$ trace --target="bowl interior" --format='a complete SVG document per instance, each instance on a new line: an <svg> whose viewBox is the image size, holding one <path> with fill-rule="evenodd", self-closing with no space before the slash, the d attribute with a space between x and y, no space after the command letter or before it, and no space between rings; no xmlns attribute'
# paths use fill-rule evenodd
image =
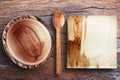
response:
<svg viewBox="0 0 120 80"><path fill-rule="evenodd" d="M11 26L10 27L7 33L7 39L6 39L8 50L9 48L9 54L16 58L17 60L25 64L32 65L38 64L45 60L49 54L50 53L51 45L51 37L48 30L46 28L43 24L35 20L29 19L23 19L25 20L20 20L16 22ZM24 40L28 38L22 35L21 37L21 35L19 36L20 35L15 36L17 31L18 33L21 27L25 27L26 26L32 29L36 34L40 40L44 45L43 49L42 50L41 55L36 59L28 55L24 49L24 48L22 48L19 43L20 43L19 39L22 39L20 40L24 39ZM30 44L29 43L29 42L27 43L27 42L22 46L25 47L26 44ZM21 34L20 32L19 34ZM24 29L23 30L24 32Z"/></svg>

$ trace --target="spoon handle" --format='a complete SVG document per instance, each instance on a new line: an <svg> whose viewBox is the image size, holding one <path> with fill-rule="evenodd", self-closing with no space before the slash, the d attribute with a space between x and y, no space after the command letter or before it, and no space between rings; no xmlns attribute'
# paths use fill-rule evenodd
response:
<svg viewBox="0 0 120 80"><path fill-rule="evenodd" d="M57 60L56 64L57 68L56 66L56 74L59 74L57 75L61 74L61 29L59 28L57 29L56 30L56 62Z"/></svg>

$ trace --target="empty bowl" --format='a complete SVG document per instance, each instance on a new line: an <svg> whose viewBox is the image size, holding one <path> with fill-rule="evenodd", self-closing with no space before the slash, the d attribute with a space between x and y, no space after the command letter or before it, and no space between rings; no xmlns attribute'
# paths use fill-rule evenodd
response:
<svg viewBox="0 0 120 80"><path fill-rule="evenodd" d="M17 64L21 67L26 68L32 68L36 67L44 61L46 60L50 53L51 49L51 36L47 28L46 28L47 26L45 22L43 21L39 21L35 16L27 15L21 15L23 16L19 16L11 20L6 26L3 32L2 39L3 45L5 50L7 54L13 62Z"/></svg>

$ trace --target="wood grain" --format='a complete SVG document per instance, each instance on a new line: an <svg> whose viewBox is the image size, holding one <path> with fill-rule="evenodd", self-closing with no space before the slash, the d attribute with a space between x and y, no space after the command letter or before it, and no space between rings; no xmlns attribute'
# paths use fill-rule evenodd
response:
<svg viewBox="0 0 120 80"><path fill-rule="evenodd" d="M63 13L59 11L56 11L53 16L53 24L56 30L56 74L59 75L62 73L61 62L61 28L64 26L65 20Z"/></svg>
<svg viewBox="0 0 120 80"><path fill-rule="evenodd" d="M35 69L29 70L23 69L14 64L8 57L5 52L2 45L2 41L0 41L0 79L10 80L50 80L48 79L55 80L94 80L119 80L120 78L120 0L23 0L1 0L0 3L0 38L2 37L2 33L5 26L11 19L19 15L25 14L34 15L35 15L41 18L49 25L52 30L53 35L52 38L53 38L52 53L47 62L43 63L42 65ZM66 69L67 43L67 25L66 23L62 29L61 40L62 53L61 51L62 62L62 66L63 72L61 76L57 77L55 74L55 29L51 23L53 12L57 10L61 10L60 11L64 12L64 13L67 19L67 16L78 15L116 15L117 17L118 22L117 37L117 58L118 68L114 70L108 70L104 69L100 70L90 70L92 69L87 70L81 69L82 70L74 69Z"/></svg>
<svg viewBox="0 0 120 80"><path fill-rule="evenodd" d="M90 68L105 68L109 69L111 68L115 68L117 67L116 60L117 56L116 58L116 40L117 34L116 36L117 30L117 18L114 16L69 16L67 22L68 20L68 47L67 52L68 50L67 57L67 68L85 68L83 69Z"/></svg>

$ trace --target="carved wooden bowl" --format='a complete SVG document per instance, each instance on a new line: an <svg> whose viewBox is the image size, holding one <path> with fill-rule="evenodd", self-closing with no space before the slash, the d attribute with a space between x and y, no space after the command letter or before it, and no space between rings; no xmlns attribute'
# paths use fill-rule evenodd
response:
<svg viewBox="0 0 120 80"><path fill-rule="evenodd" d="M47 26L45 22L41 21L38 21L38 19L36 17L28 15L23 15L18 17L17 17L13 19L8 23L3 32L3 34L2 39L4 48L6 52L13 62L17 64L21 67L26 68L32 68L36 67L41 63L46 60L49 54L50 54L51 48L51 37L49 32L47 28L45 27Z"/></svg>

